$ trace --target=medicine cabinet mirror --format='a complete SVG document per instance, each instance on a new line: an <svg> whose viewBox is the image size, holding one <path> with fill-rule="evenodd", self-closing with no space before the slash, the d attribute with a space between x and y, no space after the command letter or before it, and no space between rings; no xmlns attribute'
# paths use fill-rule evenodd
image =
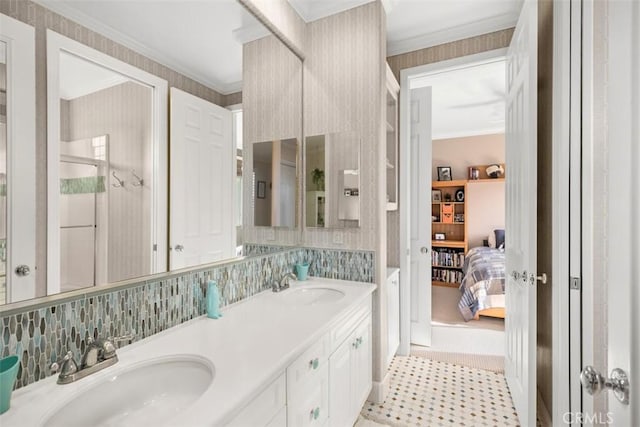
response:
<svg viewBox="0 0 640 427"><path fill-rule="evenodd" d="M355 132L344 132L331 134L311 136L305 138L305 221L307 227L342 228L354 228L360 225L360 136Z"/></svg>
<svg viewBox="0 0 640 427"><path fill-rule="evenodd" d="M253 201L254 205L254 226L289 227L295 227L297 216L297 177L298 141L294 138L289 139L257 143L253 144L253 180L255 184Z"/></svg>

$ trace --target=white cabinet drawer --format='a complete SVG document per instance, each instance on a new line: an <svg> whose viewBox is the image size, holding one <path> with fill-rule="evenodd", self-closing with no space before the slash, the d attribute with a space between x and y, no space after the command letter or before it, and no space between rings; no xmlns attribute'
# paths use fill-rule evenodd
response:
<svg viewBox="0 0 640 427"><path fill-rule="evenodd" d="M272 383L246 406L239 415L230 422L226 427L254 427L271 425L270 422L279 411L286 407L286 385L285 374L282 375Z"/></svg>
<svg viewBox="0 0 640 427"><path fill-rule="evenodd" d="M312 378L316 377L319 373L328 363L328 358L330 351L330 334L325 334L317 343L313 345L294 361L287 369L287 388L289 396L296 395L307 381L312 381Z"/></svg>
<svg viewBox="0 0 640 427"><path fill-rule="evenodd" d="M355 309L345 316L331 332L331 353L337 349L340 345L353 331L362 320L366 316L371 312L371 298L366 298L368 299L359 305Z"/></svg>
<svg viewBox="0 0 640 427"><path fill-rule="evenodd" d="M299 389L297 395L288 394L287 402L288 420L287 427L321 427L325 425L329 415L329 405L328 401L329 395L328 366L326 363L314 377L314 381L305 381Z"/></svg>

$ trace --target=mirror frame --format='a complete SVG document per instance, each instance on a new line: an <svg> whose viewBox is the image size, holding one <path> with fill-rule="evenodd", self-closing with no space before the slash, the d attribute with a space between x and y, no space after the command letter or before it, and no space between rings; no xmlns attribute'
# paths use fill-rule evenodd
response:
<svg viewBox="0 0 640 427"><path fill-rule="evenodd" d="M168 265L168 147L168 82L163 79L48 29L46 33L47 55L47 179L47 294L53 291L52 284L60 282L60 270L59 187L52 183L59 183L60 141L60 56L63 52L80 58L123 75L148 87L152 90L152 150L154 178L152 193L152 216L150 224L152 232L151 237L159 249L154 253L151 274L166 272ZM137 280L142 280L145 276L140 276Z"/></svg>

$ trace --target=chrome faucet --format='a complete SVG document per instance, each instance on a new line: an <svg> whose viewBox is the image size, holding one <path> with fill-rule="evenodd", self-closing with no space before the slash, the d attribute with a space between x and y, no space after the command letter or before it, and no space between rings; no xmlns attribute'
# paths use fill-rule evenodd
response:
<svg viewBox="0 0 640 427"><path fill-rule="evenodd" d="M133 334L129 334L121 337L112 337L105 339L94 339L90 336L87 340L87 345L79 367L76 362L71 351L67 352L63 359L52 364L50 368L52 373L59 372L57 384L67 384L78 380L115 364L118 360L116 353L116 344L122 342L131 342L135 339Z"/></svg>
<svg viewBox="0 0 640 427"><path fill-rule="evenodd" d="M279 292L288 288L289 288L289 280L291 279L296 280L297 278L293 273L289 272L284 275L280 280L281 281L274 280L272 283L272 291L275 292Z"/></svg>

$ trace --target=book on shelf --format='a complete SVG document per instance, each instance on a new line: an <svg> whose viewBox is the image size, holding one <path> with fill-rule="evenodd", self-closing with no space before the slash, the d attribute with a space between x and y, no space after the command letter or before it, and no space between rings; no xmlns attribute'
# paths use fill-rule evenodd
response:
<svg viewBox="0 0 640 427"><path fill-rule="evenodd" d="M432 270L432 281L446 282L453 283L461 283L463 279L464 275L463 275L462 271L457 270L445 269L434 267Z"/></svg>
<svg viewBox="0 0 640 427"><path fill-rule="evenodd" d="M439 266L444 267L462 268L464 264L465 256L463 251L459 249L441 248L433 248L432 253L432 266L437 267Z"/></svg>

